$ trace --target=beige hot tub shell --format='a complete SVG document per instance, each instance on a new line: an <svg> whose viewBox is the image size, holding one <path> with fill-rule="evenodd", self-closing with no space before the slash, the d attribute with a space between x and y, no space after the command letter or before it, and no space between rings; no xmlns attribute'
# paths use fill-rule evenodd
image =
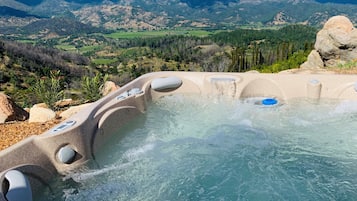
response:
<svg viewBox="0 0 357 201"><path fill-rule="evenodd" d="M110 135L124 124L141 113L145 112L147 103L163 96L177 93L184 94L199 94L203 96L224 96L235 99L242 99L252 97L267 97L276 99L289 105L289 100L300 98L307 98L317 102L320 98L348 100L357 100L357 75L313 74L270 74L248 73L210 73L188 72L158 72L144 75L94 103L52 129L38 136L30 137L0 152L0 182L4 182L4 177L9 170L19 170L30 182L31 187L34 192L58 174L64 174L81 166L95 157L95 153L106 141L110 139ZM0 199L5 200L4 195L7 191L3 185Z"/></svg>

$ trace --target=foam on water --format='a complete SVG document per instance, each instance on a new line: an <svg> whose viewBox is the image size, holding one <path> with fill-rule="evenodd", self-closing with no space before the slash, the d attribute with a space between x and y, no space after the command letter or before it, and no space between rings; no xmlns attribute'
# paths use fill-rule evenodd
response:
<svg viewBox="0 0 357 201"><path fill-rule="evenodd" d="M227 100L176 95L163 98L151 105L147 113L118 131L121 137L111 141L96 157L95 165L89 166L84 170L80 170L54 182L51 191L45 192L39 200L81 200L285 200L353 200L357 195L357 121L357 102L340 102L329 100L313 103L306 100L297 100L274 107L264 107L249 100Z"/></svg>

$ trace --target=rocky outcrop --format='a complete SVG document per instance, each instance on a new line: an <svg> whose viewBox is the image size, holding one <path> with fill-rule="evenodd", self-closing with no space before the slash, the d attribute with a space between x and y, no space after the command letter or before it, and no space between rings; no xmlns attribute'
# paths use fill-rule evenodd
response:
<svg viewBox="0 0 357 201"><path fill-rule="evenodd" d="M292 18L285 13L286 12L280 11L282 12L278 12L275 16L272 22L271 22L267 24L274 25L284 25L290 23L294 21L293 18Z"/></svg>
<svg viewBox="0 0 357 201"><path fill-rule="evenodd" d="M329 19L325 24L322 30L317 33L315 46L315 50L313 50L309 56L307 61L300 67L305 69L327 67L333 67L353 61L357 60L357 31L354 27L352 23L347 17L341 16L336 16Z"/></svg>
<svg viewBox="0 0 357 201"><path fill-rule="evenodd" d="M301 65L301 68L306 69L317 69L322 68L324 67L324 63L318 51L314 50L312 50L310 54L309 54L306 62Z"/></svg>
<svg viewBox="0 0 357 201"><path fill-rule="evenodd" d="M17 105L15 103L11 98L3 93L0 93L0 123L4 123L8 121L23 121L27 119L28 119L29 115L26 111Z"/></svg>

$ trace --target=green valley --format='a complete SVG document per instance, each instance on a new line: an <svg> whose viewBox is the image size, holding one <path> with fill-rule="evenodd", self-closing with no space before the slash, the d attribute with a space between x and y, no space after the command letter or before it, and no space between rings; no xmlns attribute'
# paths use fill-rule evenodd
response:
<svg viewBox="0 0 357 201"><path fill-rule="evenodd" d="M254 29L216 30L194 29L186 30L180 29L153 31L118 31L110 33L104 33L76 34L44 38L31 38L26 35L7 37L2 38L0 53L0 89L10 95L17 101L24 105L29 105L37 101L35 97L31 97L31 88L36 80L50 77L51 71L60 71L61 82L63 87L67 90L65 94L69 97L77 99L82 98L78 94L81 79L85 76L93 77L97 74L108 75L109 79L120 85L124 84L143 74L155 71L200 71L233 72L243 72L251 70L257 70L263 72L276 72L292 68L297 68L305 60L313 45L317 29L313 27L302 25L289 25L281 28L269 29Z"/></svg>

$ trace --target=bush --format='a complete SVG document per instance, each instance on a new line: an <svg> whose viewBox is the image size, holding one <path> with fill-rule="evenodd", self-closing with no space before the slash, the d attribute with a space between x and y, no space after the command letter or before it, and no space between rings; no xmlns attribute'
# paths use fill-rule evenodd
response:
<svg viewBox="0 0 357 201"><path fill-rule="evenodd" d="M83 76L81 80L82 93L87 102L90 102L95 101L101 98L102 97L102 93L101 92L103 88L104 84L108 79L108 75L107 74L103 76L102 74L98 73L94 76L95 77Z"/></svg>
<svg viewBox="0 0 357 201"><path fill-rule="evenodd" d="M309 53L310 52L306 51L299 50L291 55L287 60L277 62L269 66L263 66L259 69L258 70L263 73L278 73L278 72L290 69L299 68L301 64L303 64L307 59L307 57Z"/></svg>
<svg viewBox="0 0 357 201"><path fill-rule="evenodd" d="M56 109L54 104L58 101L63 99L64 92L64 88L62 83L61 80L60 71L50 71L50 78L46 77L38 80L32 88L32 90L36 95L39 100L46 104L52 109Z"/></svg>

